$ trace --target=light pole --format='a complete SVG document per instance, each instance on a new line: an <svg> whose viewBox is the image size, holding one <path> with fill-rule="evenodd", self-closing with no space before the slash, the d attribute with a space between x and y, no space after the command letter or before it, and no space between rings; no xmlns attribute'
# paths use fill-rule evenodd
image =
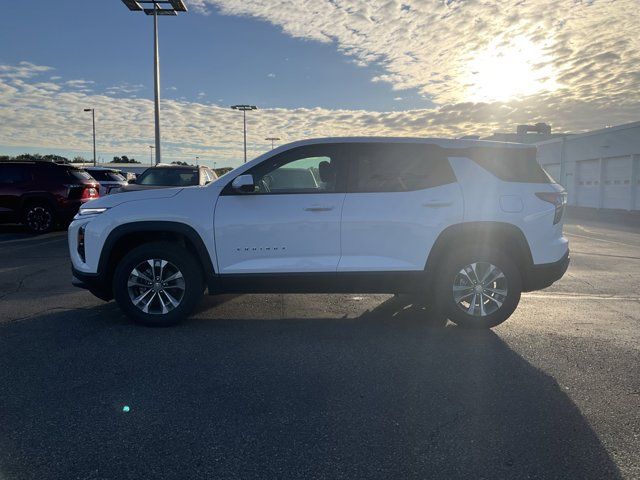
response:
<svg viewBox="0 0 640 480"><path fill-rule="evenodd" d="M160 78L158 32L158 16L162 15L175 16L179 12L186 12L187 10L183 0L122 0L129 10L134 11L143 11L147 15L152 15L154 19L154 108L156 164L161 163L160 124ZM151 4L153 8L143 8L142 4Z"/></svg>
<svg viewBox="0 0 640 480"><path fill-rule="evenodd" d="M257 106L251 105L239 104L241 105L233 105L229 108L236 110L239 110L243 112L244 140L244 163L246 163L247 159L246 133L246 111L257 110Z"/></svg>
<svg viewBox="0 0 640 480"><path fill-rule="evenodd" d="M93 108L85 108L83 112L87 112L91 111L92 112L93 134L93 165L96 166L96 141L95 120L95 109Z"/></svg>
<svg viewBox="0 0 640 480"><path fill-rule="evenodd" d="M270 141L271 141L271 149L274 149L274 142L277 141L281 140L281 138L277 137L266 137L265 140Z"/></svg>
<svg viewBox="0 0 640 480"><path fill-rule="evenodd" d="M195 156L196 162L196 166L199 166L199 156Z"/></svg>
<svg viewBox="0 0 640 480"><path fill-rule="evenodd" d="M150 145L149 144L150 152L150 165L153 166L153 152L154 146Z"/></svg>

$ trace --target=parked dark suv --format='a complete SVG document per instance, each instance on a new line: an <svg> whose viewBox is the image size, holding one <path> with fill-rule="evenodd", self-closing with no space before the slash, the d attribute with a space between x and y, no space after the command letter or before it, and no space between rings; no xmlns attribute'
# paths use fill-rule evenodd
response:
<svg viewBox="0 0 640 480"><path fill-rule="evenodd" d="M22 223L34 233L44 233L53 229L57 224L70 221L84 202L99 197L98 184L86 171L67 165L44 161L32 161L28 162L0 162L0 223Z"/></svg>

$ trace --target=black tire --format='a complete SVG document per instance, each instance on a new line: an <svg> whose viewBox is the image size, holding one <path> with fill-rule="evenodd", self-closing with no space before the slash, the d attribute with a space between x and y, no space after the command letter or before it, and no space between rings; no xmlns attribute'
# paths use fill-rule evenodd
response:
<svg viewBox="0 0 640 480"><path fill-rule="evenodd" d="M124 313L135 322L148 326L158 327L174 325L187 318L193 311L203 294L203 277L201 269L192 255L179 244L174 242L154 242L141 245L131 251L118 263L113 276L113 291L115 300ZM153 287L138 287L138 283L130 287L129 280L135 268L143 265L142 270L146 265L146 260L158 260L167 262L167 269L169 274L178 270L181 274L181 288L170 290L175 287L168 286L166 292L170 293L171 297L167 297L162 286L157 285L162 291L155 291ZM150 294L142 300L155 297L151 302L147 312L134 304L132 297L142 295L150 289ZM156 263L153 267L149 266L150 270L145 272L145 277L150 277L149 273L160 266ZM179 304L172 308L169 299L179 300ZM165 308L165 303L172 309L164 313L157 311ZM139 281L146 283L142 276L138 276ZM182 296L179 295L183 286Z"/></svg>
<svg viewBox="0 0 640 480"><path fill-rule="evenodd" d="M516 308L520 300L522 289L521 276L517 266L509 256L495 249L483 248L475 250L471 248L456 249L443 261L434 280L434 297L436 304L436 309L459 327L486 329L494 327L506 321ZM474 278L473 271L469 271L467 277L462 274L462 269L473 264L477 266L480 278L491 269L489 264L498 269L504 275L494 282L487 282L487 289L475 295L475 288L481 289L482 282L465 284L466 278ZM458 291L459 298L471 290L471 296L463 299L460 303L454 297L454 284ZM503 292L506 287L506 295L500 295L495 292ZM488 279L494 276L489 274Z"/></svg>
<svg viewBox="0 0 640 480"><path fill-rule="evenodd" d="M39 202L37 203L30 203L23 209L22 216L22 223L28 228L31 233L40 234L48 233L54 229L56 225L56 220L55 213L52 207L46 203Z"/></svg>

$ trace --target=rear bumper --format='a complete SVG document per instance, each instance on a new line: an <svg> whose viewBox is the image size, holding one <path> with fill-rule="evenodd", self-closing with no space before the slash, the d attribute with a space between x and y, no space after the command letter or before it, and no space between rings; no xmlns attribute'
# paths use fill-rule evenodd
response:
<svg viewBox="0 0 640 480"><path fill-rule="evenodd" d="M72 285L76 287L88 290L95 296L105 301L112 300L113 296L110 288L104 281L99 274L90 274L79 271L72 267Z"/></svg>
<svg viewBox="0 0 640 480"><path fill-rule="evenodd" d="M568 268L570 261L569 251L567 251L564 256L556 262L546 264L534 265L531 267L526 277L526 280L523 286L523 291L530 291L543 289L549 286L562 277Z"/></svg>

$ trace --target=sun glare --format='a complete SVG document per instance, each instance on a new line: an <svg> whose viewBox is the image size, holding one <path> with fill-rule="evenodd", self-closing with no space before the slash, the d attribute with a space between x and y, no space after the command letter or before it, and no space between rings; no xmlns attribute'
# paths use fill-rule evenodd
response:
<svg viewBox="0 0 640 480"><path fill-rule="evenodd" d="M526 37L517 37L507 42L500 36L491 42L485 49L471 54L471 59L467 64L464 84L467 101L504 101L529 95L545 90L550 91L557 89L555 76L549 55L544 52L540 45L536 45Z"/></svg>

